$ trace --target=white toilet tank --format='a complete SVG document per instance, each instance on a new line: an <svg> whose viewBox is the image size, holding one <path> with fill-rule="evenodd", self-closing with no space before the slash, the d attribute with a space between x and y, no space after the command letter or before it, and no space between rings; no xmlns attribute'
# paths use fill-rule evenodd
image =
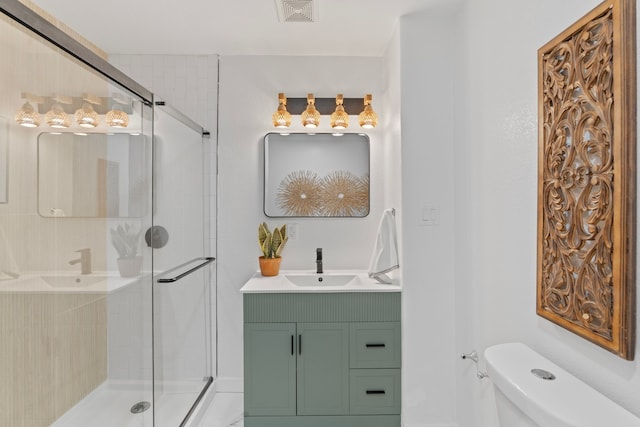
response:
<svg viewBox="0 0 640 427"><path fill-rule="evenodd" d="M496 399L502 427L640 427L640 419L525 345L520 343L508 343L493 346L486 349L484 353L489 377L497 388Z"/></svg>

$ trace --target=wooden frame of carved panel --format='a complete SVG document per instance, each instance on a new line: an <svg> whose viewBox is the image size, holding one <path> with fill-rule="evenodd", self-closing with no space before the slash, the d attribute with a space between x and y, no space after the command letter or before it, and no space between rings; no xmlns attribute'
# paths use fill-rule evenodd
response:
<svg viewBox="0 0 640 427"><path fill-rule="evenodd" d="M633 360L635 340L636 134L636 67L635 0L610 0L603 3L538 50L539 118L537 309L539 315L628 360Z"/></svg>

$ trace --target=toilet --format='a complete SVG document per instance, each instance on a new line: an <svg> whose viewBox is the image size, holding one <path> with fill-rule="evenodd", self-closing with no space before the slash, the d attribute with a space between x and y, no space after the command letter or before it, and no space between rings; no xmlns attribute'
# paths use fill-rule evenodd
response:
<svg viewBox="0 0 640 427"><path fill-rule="evenodd" d="M640 427L640 419L522 343L506 343L487 348L484 353L487 371L496 391L496 404L501 427L601 427L605 426L626 427Z"/></svg>

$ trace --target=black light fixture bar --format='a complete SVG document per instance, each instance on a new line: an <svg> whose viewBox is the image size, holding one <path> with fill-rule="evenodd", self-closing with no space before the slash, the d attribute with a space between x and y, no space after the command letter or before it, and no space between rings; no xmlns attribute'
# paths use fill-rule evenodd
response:
<svg viewBox="0 0 640 427"><path fill-rule="evenodd" d="M321 98L315 97L315 107L321 115L330 115L335 111L336 105L336 98ZM364 98L343 98L343 105L348 115L357 115L363 110L364 104ZM290 114L295 115L300 115L307 107L307 98L293 98L287 97L287 102L286 107Z"/></svg>

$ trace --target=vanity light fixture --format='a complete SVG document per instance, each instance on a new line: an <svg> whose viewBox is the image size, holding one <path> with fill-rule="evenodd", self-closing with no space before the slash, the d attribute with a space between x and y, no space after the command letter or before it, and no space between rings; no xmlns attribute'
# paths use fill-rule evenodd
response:
<svg viewBox="0 0 640 427"><path fill-rule="evenodd" d="M325 115L330 117L329 123L334 135L342 135L342 131L349 126L350 116L358 116L360 126L366 129L374 128L377 124L378 118L372 107L372 95L368 94L363 97L344 97L341 92L332 98L326 97L317 98L310 92L306 98L285 97L283 93L278 93L279 104L278 109L272 116L272 121L275 128L285 129L291 126L291 116L300 115L302 125L313 133L320 125L320 116Z"/></svg>
<svg viewBox="0 0 640 427"><path fill-rule="evenodd" d="M86 128L94 128L98 126L99 122L99 118L92 105L92 103L96 105L100 103L100 100L95 98L88 94L83 94L83 106L75 111L75 119L79 126Z"/></svg>
<svg viewBox="0 0 640 427"><path fill-rule="evenodd" d="M378 119L377 115L374 111L371 106L372 98L372 94L367 94L364 98L364 109L359 115L359 122L360 126L366 129L374 128L377 124Z"/></svg>
<svg viewBox="0 0 640 427"><path fill-rule="evenodd" d="M320 113L316 110L315 105L315 98L313 94L309 93L307 96L307 106L306 110L302 113L301 117L302 123L305 128L315 128L319 126L320 120Z"/></svg>
<svg viewBox="0 0 640 427"><path fill-rule="evenodd" d="M346 129L349 124L349 117L344 108L343 102L344 102L342 93L336 96L336 107L335 111L331 114L330 121L332 128L338 130Z"/></svg>
<svg viewBox="0 0 640 427"><path fill-rule="evenodd" d="M287 99L284 93L278 93L278 100L279 104L277 110L273 113L272 118L273 124L276 128L283 129L288 128L291 124L291 114L287 111L286 107L287 103Z"/></svg>
<svg viewBox="0 0 640 427"><path fill-rule="evenodd" d="M65 129L69 127L71 123L69 117L62 107L59 102L55 102L50 110L46 113L45 118L46 123L52 128L61 129Z"/></svg>
<svg viewBox="0 0 640 427"><path fill-rule="evenodd" d="M22 107L17 111L15 115L15 119L16 123L24 127L30 128L34 128L40 126L40 116L38 112L34 110L33 106L31 105L29 101L26 101Z"/></svg>

